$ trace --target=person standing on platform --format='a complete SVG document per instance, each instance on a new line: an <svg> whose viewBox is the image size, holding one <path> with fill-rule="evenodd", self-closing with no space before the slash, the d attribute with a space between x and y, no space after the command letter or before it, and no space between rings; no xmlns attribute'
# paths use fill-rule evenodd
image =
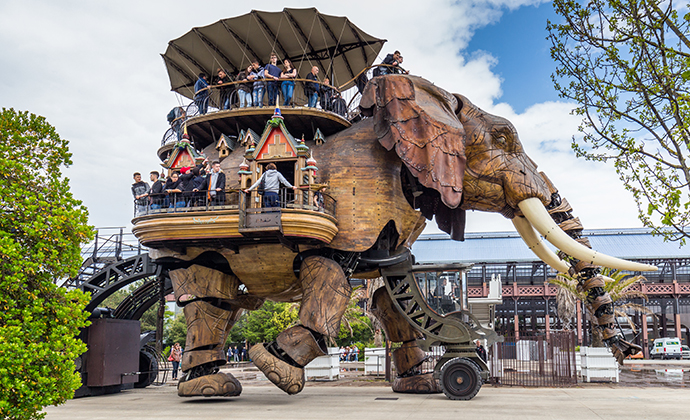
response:
<svg viewBox="0 0 690 420"><path fill-rule="evenodd" d="M149 192L149 196L150 204L151 209L160 209L163 199L163 190L164 184L159 178L159 173L156 171L150 171L150 181L153 183Z"/></svg>
<svg viewBox="0 0 690 420"><path fill-rule="evenodd" d="M263 207L280 207L279 193L280 183L296 191L297 187L288 182L281 173L277 171L277 167L274 163L270 163L266 166L267 170L250 188L243 190L247 193L259 186L262 181L264 182L264 192L263 196L264 200Z"/></svg>
<svg viewBox="0 0 690 420"><path fill-rule="evenodd" d="M170 123L171 127L177 136L177 140L180 141L183 135L183 125L186 118L186 114L185 110L181 107L175 107L168 113L167 118L168 122Z"/></svg>
<svg viewBox="0 0 690 420"><path fill-rule="evenodd" d="M263 107L263 100L265 87L264 76L265 75L264 68L260 67L258 61L252 61L252 69L250 75L248 76L248 80L253 81L253 107Z"/></svg>
<svg viewBox="0 0 690 420"><path fill-rule="evenodd" d="M253 88L251 83L240 83L237 90L239 98L239 104L240 108L252 106L252 92ZM248 77L251 73L253 67L250 65L244 70L239 73L236 80L240 82L248 82Z"/></svg>
<svg viewBox="0 0 690 420"><path fill-rule="evenodd" d="M181 182L179 179L179 172L176 171L169 175L171 176L167 180L164 188L166 195L166 202L170 208L183 207L185 206L185 202L181 195Z"/></svg>
<svg viewBox="0 0 690 420"><path fill-rule="evenodd" d="M221 205L225 203L225 192L226 177L220 168L220 164L217 160L212 163L212 169L209 175L208 174L200 188L201 191L208 191L209 201L213 203L214 205L219 204Z"/></svg>
<svg viewBox="0 0 690 420"><path fill-rule="evenodd" d="M208 87L207 75L203 72L198 74L199 75L194 87L195 93L194 100L199 110L199 114L203 115L207 113L208 104L210 93Z"/></svg>
<svg viewBox="0 0 690 420"><path fill-rule="evenodd" d="M270 58L269 64L264 67L264 77L268 80L267 84L268 98L268 105L273 108L276 104L279 90L280 82L281 71L277 64L278 59L276 53L271 53Z"/></svg>
<svg viewBox="0 0 690 420"><path fill-rule="evenodd" d="M132 193L135 200L135 217L146 214L147 213L148 199L148 193L150 189L148 184L141 180L141 175L139 172L135 172L133 175L134 182L131 188Z"/></svg>
<svg viewBox="0 0 690 420"><path fill-rule="evenodd" d="M222 110L226 110L230 109L230 98L232 94L233 89L232 82L233 81L231 77L227 75L223 69L219 68L217 71L216 85L223 86L220 89L220 107Z"/></svg>
<svg viewBox="0 0 690 420"><path fill-rule="evenodd" d="M281 88L284 100L283 102L283 106L289 106L291 103L294 91L294 87L295 83L294 80L297 76L297 70L293 67L291 62L289 59L285 59L283 63L284 65L284 69L280 76L280 78L284 80L281 85Z"/></svg>
<svg viewBox="0 0 690 420"><path fill-rule="evenodd" d="M305 92L307 96L308 100L308 107L315 108L317 104L319 96L320 87L319 83L310 82L306 82L305 87ZM306 77L306 79L318 81L318 77L319 69L317 66L313 66L311 71Z"/></svg>

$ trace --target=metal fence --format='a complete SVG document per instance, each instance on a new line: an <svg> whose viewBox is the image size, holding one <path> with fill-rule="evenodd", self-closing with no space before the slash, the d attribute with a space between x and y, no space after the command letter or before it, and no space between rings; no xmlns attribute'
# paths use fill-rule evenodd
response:
<svg viewBox="0 0 690 420"><path fill-rule="evenodd" d="M525 337L521 335L517 340L513 337L506 337L504 342L494 344L490 350L489 361L491 372L491 380L494 384L503 385L535 387L559 387L575 385L577 383L575 358L576 334L571 331L555 331L545 336Z"/></svg>

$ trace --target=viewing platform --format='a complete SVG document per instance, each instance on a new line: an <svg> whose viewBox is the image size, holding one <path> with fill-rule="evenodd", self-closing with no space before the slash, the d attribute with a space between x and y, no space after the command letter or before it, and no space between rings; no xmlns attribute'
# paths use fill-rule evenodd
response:
<svg viewBox="0 0 690 420"><path fill-rule="evenodd" d="M282 243L291 246L299 244L315 245L328 243L334 238L338 231L335 215L335 202L328 194L306 190L295 192L281 191L280 207L263 207L260 195L235 191L227 192L225 202L215 202L207 199L205 190L192 197L172 196L167 198L161 197L142 214L137 215L133 220L132 232L137 236L143 245L151 248L191 246L218 245L233 249L241 245L257 243L255 241ZM253 195L255 207L249 205Z"/></svg>

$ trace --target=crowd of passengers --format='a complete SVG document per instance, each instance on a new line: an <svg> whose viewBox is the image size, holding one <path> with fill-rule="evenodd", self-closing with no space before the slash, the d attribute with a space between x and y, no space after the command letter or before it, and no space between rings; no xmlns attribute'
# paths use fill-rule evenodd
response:
<svg viewBox="0 0 690 420"><path fill-rule="evenodd" d="M201 164L194 167L182 167L180 172L174 171L166 181L159 172L155 171L150 172L151 186L142 180L139 171L133 174L134 182L131 188L135 203L135 217L146 214L151 210L157 210L163 208L170 208L195 207L209 205L225 205L225 195L226 177L220 167L220 163L216 160L209 166L207 158ZM263 207L280 207L279 192L281 184L289 189L298 190L277 169L275 163L269 163L261 177L251 186L243 191L248 194L253 190L258 189L263 198ZM321 193L315 191L312 205L323 210L323 197Z"/></svg>
<svg viewBox="0 0 690 420"><path fill-rule="evenodd" d="M282 63L282 70L279 66L277 54L271 54L269 63L262 67L256 59L245 69L241 71L235 76L229 75L222 69L218 67L215 77L210 81L205 73L200 73L194 87L195 93L194 100L201 115L207 113L209 104L210 92L209 86L218 86L220 99L218 107L222 110L230 109L233 102L233 94L236 94L239 108L252 107L263 107L266 95L269 107L275 106L278 102L279 94L282 94L282 106L292 106L295 82L298 77L297 70L289 59L284 59ZM330 80L326 77L321 84L318 76L319 68L314 65L306 78L315 82L305 82L304 89L308 101L307 106L313 108L320 104L322 109L345 116L347 111L345 101L337 90L330 85Z"/></svg>
<svg viewBox="0 0 690 420"><path fill-rule="evenodd" d="M241 71L235 76L229 75L222 68L218 68L215 77L210 81L205 73L200 73L194 87L195 95L194 100L201 115L207 114L211 90L209 86L218 86L220 99L218 107L222 110L230 109L233 99L233 93L237 95L238 107L263 107L265 95L267 96L269 108L275 106L278 102L278 95L282 94L282 106L293 106L293 99L295 80L298 76L297 70L287 58L282 61L282 70L278 64L278 56L272 52L268 64L261 66L256 59L245 69ZM304 92L307 98L307 106L314 108L319 104L322 109L346 116L347 108L345 100L341 97L340 92L331 86L329 78L325 77L321 83L319 79L319 70L318 66L313 66L305 78L314 82L304 82ZM398 50L392 54L388 54L382 62L383 66L375 68L374 76L396 73L406 73L400 66L403 58Z"/></svg>
<svg viewBox="0 0 690 420"><path fill-rule="evenodd" d="M158 171L150 172L151 187L147 182L142 181L141 174L137 172L133 174L134 182L131 188L135 201L135 217L140 215L147 214L149 209L191 207L208 204L221 205L225 203L225 191L226 177L220 168L220 164L217 160L210 164L206 158L201 164L194 167L183 167L179 172L173 171L167 179L162 178Z"/></svg>

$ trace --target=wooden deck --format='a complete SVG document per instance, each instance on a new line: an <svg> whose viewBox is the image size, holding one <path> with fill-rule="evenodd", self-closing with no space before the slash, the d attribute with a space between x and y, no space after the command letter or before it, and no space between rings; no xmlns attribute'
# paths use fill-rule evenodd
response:
<svg viewBox="0 0 690 420"><path fill-rule="evenodd" d="M188 212L157 213L136 217L133 221L132 232L144 246L156 248L170 246L174 248L182 246L226 245L230 246L251 243L279 241L278 237L273 238L260 235L253 236L240 232L239 219L239 210L235 208L212 211L196 211L192 208ZM323 212L301 209L282 208L280 214L280 220L282 228L282 236L294 243L319 244L329 244L338 232L337 223L334 217Z"/></svg>

